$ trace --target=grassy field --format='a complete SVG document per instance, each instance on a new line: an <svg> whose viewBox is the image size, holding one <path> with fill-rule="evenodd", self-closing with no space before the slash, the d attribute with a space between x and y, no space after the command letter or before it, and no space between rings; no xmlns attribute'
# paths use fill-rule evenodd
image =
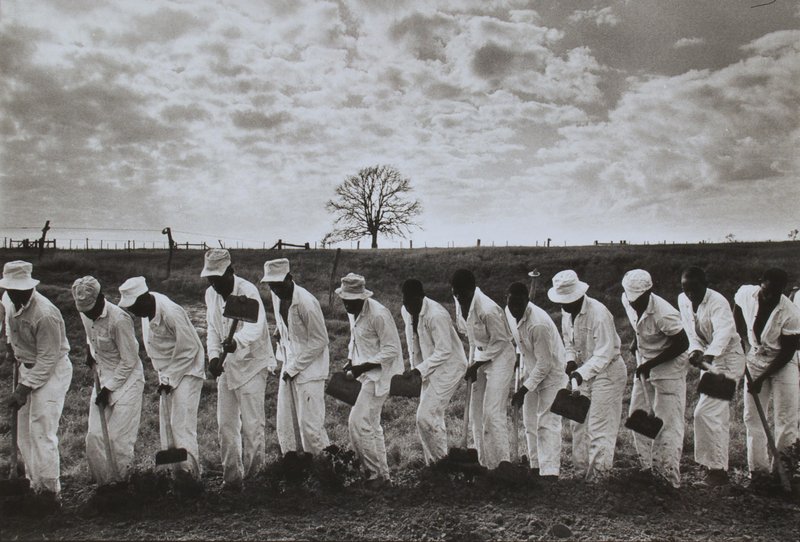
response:
<svg viewBox="0 0 800 542"><path fill-rule="evenodd" d="M550 311L558 324L560 313L545 297L551 276L563 268L573 268L591 287L588 293L604 302L614 314L624 345L633 336L619 300L622 291L620 281L625 271L637 267L648 269L654 277L655 291L674 303L678 294L680 269L690 264L707 268L713 287L730 299L740 284L754 282L765 267L781 266L794 275L800 267L800 252L794 243L752 244L552 248L509 248L342 251L335 281L348 272L363 273L376 298L393 311L402 336L400 285L405 278L415 277L423 281L429 296L454 310L448 284L449 275L460 266L474 270L480 287L495 300L502 301L507 285L516 280L528 282L527 272L535 267L542 273L535 301ZM91 385L90 374L83 364L85 336L68 288L74 279L90 273L99 279L112 301L118 300L117 286L130 276L144 275L153 290L165 293L188 309L203 339L205 310L202 299L207 283L199 275L204 259L201 251L180 251L175 254L171 278L166 279L166 253L162 251L49 252L40 263L35 261L35 253L18 251L1 251L0 264L15 259L34 261L34 276L42 280L40 291L58 305L64 314L75 370L61 423L62 474L75 484L90 484L83 443ZM332 366L339 367L345 358L348 335L347 318L337 297L328 306L328 287L335 253L331 251L233 251L233 260L238 274L255 282L261 277L264 260L284 256L290 259L295 280L316 295L323 305L331 341ZM390 465L395 469L421 464L421 452L413 425L415 402L393 397L383 410ZM155 390L155 374L142 349L147 382L140 435L137 445L137 468L150 469L158 447ZM212 471L220 470L216 431L214 382L207 381L201 402L199 436L203 468ZM347 444L346 421L349 407L327 398L327 427L333 442ZM730 460L733 468L744 468L744 444L740 399L736 399ZM268 452L273 460L279 452L274 431L276 379L271 379L267 392ZM447 412L451 438L458 437L463 395L460 389ZM618 444L618 457L621 461L634 456L629 432L622 430ZM3 399L9 394L9 366L0 368L4 384L0 395ZM697 395L690 390L687 423ZM8 439L4 439L0 449L3 458L8 458ZM691 431L687 429L686 454L692 453ZM630 374L633 363L625 352ZM272 323L271 303L265 303ZM626 408L630 392L630 382L625 396ZM264 299L269 300L267 289L263 290Z"/></svg>

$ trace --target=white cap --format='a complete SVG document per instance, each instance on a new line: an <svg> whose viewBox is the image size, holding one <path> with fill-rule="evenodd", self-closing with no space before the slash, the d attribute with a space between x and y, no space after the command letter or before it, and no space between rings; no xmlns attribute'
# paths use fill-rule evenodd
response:
<svg viewBox="0 0 800 542"><path fill-rule="evenodd" d="M266 261L264 265L264 276L260 282L282 282L290 271L290 264L288 259L284 258L283 258Z"/></svg>
<svg viewBox="0 0 800 542"><path fill-rule="evenodd" d="M653 286L651 275L646 270L638 269L627 271L622 280L622 285L626 296L629 302L633 302L644 293L652 288Z"/></svg>
<svg viewBox="0 0 800 542"><path fill-rule="evenodd" d="M100 283L93 276L85 276L74 281L71 289L77 310L81 312L87 311L93 308L96 303L101 290Z"/></svg>
<svg viewBox="0 0 800 542"><path fill-rule="evenodd" d="M336 294L343 299L365 299L372 296L373 292L365 288L365 278L359 274L350 273L341 279L341 287L335 290Z"/></svg>
<svg viewBox="0 0 800 542"><path fill-rule="evenodd" d="M565 270L556 274L552 279L553 287L549 289L548 294L549 299L555 303L566 304L571 303L580 299L585 294L589 287L587 283L580 281L576 272L572 270Z"/></svg>
<svg viewBox="0 0 800 542"><path fill-rule="evenodd" d="M148 288L144 277L139 276L127 279L119 288L121 296L118 306L125 308L132 306L136 302L137 298L143 294L148 292Z"/></svg>
<svg viewBox="0 0 800 542"><path fill-rule="evenodd" d="M13 290L29 290L35 287L40 282L32 277L32 264L24 261L17 260L6 263L3 268L3 276L0 280L0 287Z"/></svg>
<svg viewBox="0 0 800 542"><path fill-rule="evenodd" d="M222 276L231 264L231 259L229 251L225 249L215 248L211 248L205 254L205 262L204 267L201 273L201 277L216 276Z"/></svg>

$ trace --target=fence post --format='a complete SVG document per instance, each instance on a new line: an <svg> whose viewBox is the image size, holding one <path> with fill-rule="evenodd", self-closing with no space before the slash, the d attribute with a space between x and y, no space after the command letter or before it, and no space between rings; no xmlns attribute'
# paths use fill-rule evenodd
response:
<svg viewBox="0 0 800 542"><path fill-rule="evenodd" d="M360 249L360 240L358 241L357 242L356 248L359 249Z"/></svg>
<svg viewBox="0 0 800 542"><path fill-rule="evenodd" d="M171 273L171 266L173 253L174 243L172 236L170 227L166 227L162 230L162 234L167 235L168 239L169 246L167 266L167 271L166 278L169 278Z"/></svg>
<svg viewBox="0 0 800 542"><path fill-rule="evenodd" d="M47 220L42 230L42 235L40 239L39 246L39 252L38 259L41 260L43 256L44 251L45 241L46 235L50 228L49 224L51 222Z"/></svg>
<svg viewBox="0 0 800 542"><path fill-rule="evenodd" d="M413 249L413 240L409 240L409 249Z"/></svg>
<svg viewBox="0 0 800 542"><path fill-rule="evenodd" d="M87 238L85 238L85 249L88 250L89 248L89 239Z"/></svg>
<svg viewBox="0 0 800 542"><path fill-rule="evenodd" d="M481 240L479 239L477 239L477 243L476 246L479 247L481 246Z"/></svg>

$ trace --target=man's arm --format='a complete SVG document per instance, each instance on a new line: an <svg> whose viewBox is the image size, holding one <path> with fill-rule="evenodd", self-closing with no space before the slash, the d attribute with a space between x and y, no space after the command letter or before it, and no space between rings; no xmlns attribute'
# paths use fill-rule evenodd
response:
<svg viewBox="0 0 800 542"><path fill-rule="evenodd" d="M581 376L584 381L595 377L607 367L620 353L617 343L617 337L612 315L609 313L603 313L594 323L594 329L592 330L594 337L594 350L591 354L591 357L582 364L576 371Z"/></svg>
<svg viewBox="0 0 800 542"><path fill-rule="evenodd" d="M298 315L301 321L300 325L306 326L307 342L302 345L295 345L295 359L291 361L285 370L292 377L303 371L322 356L325 349L328 345L329 341L323 314L318 304L314 305L305 301L298 306Z"/></svg>
<svg viewBox="0 0 800 542"><path fill-rule="evenodd" d="M206 292L205 299L207 310L206 309L207 332L207 351L209 359L219 358L221 354L223 337L221 337L221 332L215 324L215 319L212 313L217 310L215 301L213 300L213 296L216 295L210 287Z"/></svg>
<svg viewBox="0 0 800 542"><path fill-rule="evenodd" d="M34 389L38 389L48 381L57 362L61 360L61 345L65 332L63 320L53 315L46 315L37 323L35 331L37 353L35 365L20 378L19 383Z"/></svg>
<svg viewBox="0 0 800 542"><path fill-rule="evenodd" d="M482 351L475 351L476 362L490 362L498 358L512 343L512 338L506 317L502 310L497 306L493 306L490 310L481 315L480 319L481 323L485 326L489 339L488 343Z"/></svg>
<svg viewBox="0 0 800 542"><path fill-rule="evenodd" d="M266 313L261 297L257 289L253 288L247 288L245 292L246 297L256 300L258 304L258 316L256 322L240 322L236 332L234 334L234 340L237 344L237 349L246 348L264 336L268 335L267 329L268 327Z"/></svg>
<svg viewBox="0 0 800 542"><path fill-rule="evenodd" d="M749 334L747 329L747 325L741 308L738 304L734 306L734 319L736 330L740 337L743 349L746 353L748 350Z"/></svg>
<svg viewBox="0 0 800 542"><path fill-rule="evenodd" d="M562 368L557 366L559 363L557 349L553 343L554 340L561 340L558 336L552 337L547 326L539 324L532 326L531 332L533 341L534 366L528 378L525 380L524 385L527 389L532 390L536 389L547 376L554 370L563 372Z"/></svg>
<svg viewBox="0 0 800 542"><path fill-rule="evenodd" d="M123 315L115 324L113 330L114 341L120 354L120 362L115 370L113 379L105 387L114 392L124 385L130 375L136 367L141 361L138 354L138 344L135 337L133 321L129 316Z"/></svg>
<svg viewBox="0 0 800 542"><path fill-rule="evenodd" d="M428 319L425 325L430 326L431 337L434 344L434 352L426 359L421 363L415 367L419 371L422 378L426 378L439 366L452 357L454 345L452 343L450 316L438 316Z"/></svg>
<svg viewBox="0 0 800 542"><path fill-rule="evenodd" d="M716 357L720 355L730 343L731 339L738 335L731 308L727 303L720 300L715 302L710 309L710 317L713 329L713 337L711 343L704 351L704 355Z"/></svg>

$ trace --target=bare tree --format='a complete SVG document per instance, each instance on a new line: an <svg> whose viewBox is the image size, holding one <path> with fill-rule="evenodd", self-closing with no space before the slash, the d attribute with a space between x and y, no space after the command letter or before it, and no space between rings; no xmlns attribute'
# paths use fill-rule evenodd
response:
<svg viewBox="0 0 800 542"><path fill-rule="evenodd" d="M792 230L791 229L788 235L789 239L793 241L796 241L799 234L800 234L800 230L796 228Z"/></svg>
<svg viewBox="0 0 800 542"><path fill-rule="evenodd" d="M726 241L731 243L735 242L736 238L736 236L732 233L730 233L725 236Z"/></svg>
<svg viewBox="0 0 800 542"><path fill-rule="evenodd" d="M336 189L336 197L325 204L328 211L335 214L334 229L324 237L327 243L345 240L356 240L370 235L373 249L378 247L377 239L379 233L392 237L410 232L412 227L419 227L413 220L423 211L419 201L407 199L406 195L412 191L409 179L402 176L398 170L390 166L379 165L361 169L356 175L348 176Z"/></svg>

